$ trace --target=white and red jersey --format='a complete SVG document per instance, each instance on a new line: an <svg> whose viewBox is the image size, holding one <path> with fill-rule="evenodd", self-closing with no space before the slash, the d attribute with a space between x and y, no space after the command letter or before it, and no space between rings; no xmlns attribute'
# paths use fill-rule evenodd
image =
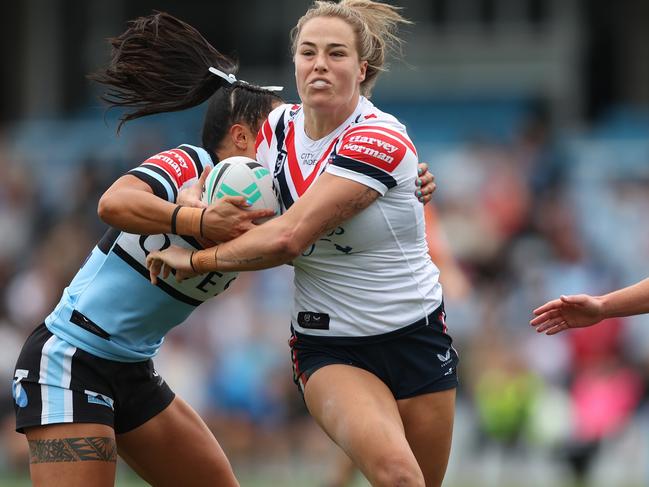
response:
<svg viewBox="0 0 649 487"><path fill-rule="evenodd" d="M380 335L406 326L427 316L442 303L442 290L438 280L439 271L429 257L425 235L423 206L415 197L418 157L404 127L396 118L379 110L366 98L362 97L352 115L334 131L320 140L311 140L304 131L304 114L300 105L283 105L272 112L260 131L257 140L257 160L272 171L283 210L288 209L309 187L324 172L356 181L377 191L381 196L367 208L318 240L294 260L296 289L292 321L294 328L300 333L331 337L356 337Z"/></svg>

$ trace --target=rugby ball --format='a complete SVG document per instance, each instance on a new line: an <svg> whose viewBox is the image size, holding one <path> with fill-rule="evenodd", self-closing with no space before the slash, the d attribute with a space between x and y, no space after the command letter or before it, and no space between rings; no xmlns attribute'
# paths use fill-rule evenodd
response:
<svg viewBox="0 0 649 487"><path fill-rule="evenodd" d="M269 208L275 210L278 216L280 209L279 201L274 189L272 176L266 168L253 159L242 156L237 156L223 159L215 166L207 177L202 198L205 203L211 204L218 200L228 196L243 196L252 204L248 209L260 209ZM254 220L254 223L259 224L270 218Z"/></svg>

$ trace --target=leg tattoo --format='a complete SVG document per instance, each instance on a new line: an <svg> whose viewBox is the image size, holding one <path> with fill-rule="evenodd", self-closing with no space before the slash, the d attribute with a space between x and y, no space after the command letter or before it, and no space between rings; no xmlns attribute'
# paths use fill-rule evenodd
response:
<svg viewBox="0 0 649 487"><path fill-rule="evenodd" d="M116 462L117 453L115 439L111 437L82 437L76 438L33 440L28 441L30 453L30 463L69 462L94 460L97 461Z"/></svg>

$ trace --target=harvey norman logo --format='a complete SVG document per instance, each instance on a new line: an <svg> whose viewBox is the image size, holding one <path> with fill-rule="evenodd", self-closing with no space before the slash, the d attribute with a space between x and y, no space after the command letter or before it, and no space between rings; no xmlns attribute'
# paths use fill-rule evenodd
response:
<svg viewBox="0 0 649 487"><path fill-rule="evenodd" d="M155 155L148 160L158 160L163 162L169 165L174 171L178 177L182 177L182 169L187 169L190 167L188 165L181 155L173 151L168 151Z"/></svg>
<svg viewBox="0 0 649 487"><path fill-rule="evenodd" d="M350 143L348 143L343 146L341 150L341 154L344 154L345 151L353 152L374 158L390 164L394 161L394 157L367 146Z"/></svg>
<svg viewBox="0 0 649 487"><path fill-rule="evenodd" d="M387 153L391 154L397 151L398 147L383 140L371 137L364 136L360 135L356 135L349 138L349 143L356 143L369 144L374 145L380 148L385 150Z"/></svg>
<svg viewBox="0 0 649 487"><path fill-rule="evenodd" d="M338 154L354 157L361 155L364 161L382 168L388 170L401 161L406 149L395 141L393 143L388 141L389 139L378 137L365 132L358 134L352 135L347 138Z"/></svg>

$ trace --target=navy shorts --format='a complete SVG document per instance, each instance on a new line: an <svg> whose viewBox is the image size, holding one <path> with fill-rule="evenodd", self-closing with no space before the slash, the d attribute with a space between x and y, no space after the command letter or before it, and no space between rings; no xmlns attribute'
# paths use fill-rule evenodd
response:
<svg viewBox="0 0 649 487"><path fill-rule="evenodd" d="M132 363L111 361L97 357L73 346L55 336L42 323L27 339L17 361L12 389L16 416L16 431L23 432L26 427L62 423L96 423L108 425L118 434L127 432L141 425L164 410L176 396L154 369L152 360Z"/></svg>
<svg viewBox="0 0 649 487"><path fill-rule="evenodd" d="M445 314L442 305L427 317L398 330L381 335L365 337L324 337L301 334L292 329L292 336L289 342L293 367L294 381L302 393L309 378L318 369L331 364L344 364L361 368L375 375L387 385L396 399L403 399L420 395L454 388L458 386L457 367L459 360L457 353L452 346L452 338L447 334L444 322Z"/></svg>

